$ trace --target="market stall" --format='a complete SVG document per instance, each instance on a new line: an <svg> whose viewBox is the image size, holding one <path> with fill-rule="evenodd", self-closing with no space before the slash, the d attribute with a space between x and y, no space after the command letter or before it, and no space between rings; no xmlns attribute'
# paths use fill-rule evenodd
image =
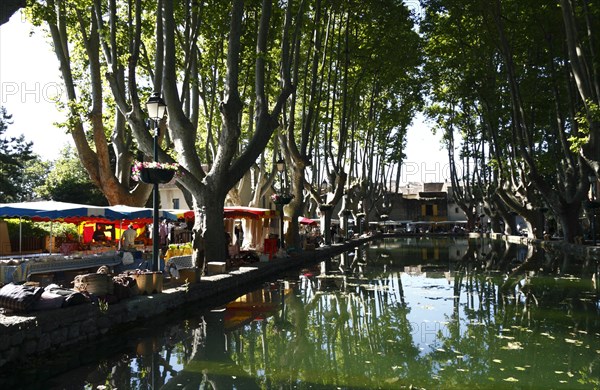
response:
<svg viewBox="0 0 600 390"><path fill-rule="evenodd" d="M270 239L271 229L271 220L275 218L279 218L277 211L269 209L241 206L228 206L224 208L224 214L226 231L230 233L232 237L236 237L235 226L238 220L243 233L242 243L237 243L241 250L254 250L261 252L265 252L265 240Z"/></svg>
<svg viewBox="0 0 600 390"><path fill-rule="evenodd" d="M24 218L29 219L35 222L48 221L52 222L54 221L72 223L78 223L84 218L91 221L102 221L106 220L104 216L105 212L105 208L98 206L92 206L63 202L49 201L39 201L35 202L0 203L0 218L19 218L19 220ZM52 229L50 233L49 245L51 250L54 249ZM20 231L19 238L19 255L21 252L21 243L22 235Z"/></svg>
<svg viewBox="0 0 600 390"><path fill-rule="evenodd" d="M264 250L265 239L268 239L272 228L271 224L272 220L279 217L277 211L269 209L245 206L224 206L225 231L232 237L232 244L238 245L241 250L255 250L261 252ZM194 219L194 212L191 210L170 210L170 212L175 213L179 219ZM238 236L236 233L236 225L241 227L243 239L239 242L235 242Z"/></svg>
<svg viewBox="0 0 600 390"><path fill-rule="evenodd" d="M130 223L135 223L141 235L147 223L152 223L153 215L152 208L133 207L124 205L106 206L95 206L53 201L39 201L35 202L0 203L0 218L25 218L35 222L47 221L79 224L79 234L82 242L87 244L91 242L94 231L101 225L106 228L106 242L117 245L122 233ZM159 219L177 219L176 215L167 211L159 210ZM52 253L55 246L51 243L50 249ZM74 252L73 248L68 252ZM52 241L52 231L50 241ZM99 245L103 247L108 245Z"/></svg>
<svg viewBox="0 0 600 390"><path fill-rule="evenodd" d="M42 201L38 202L28 202L0 204L0 218L25 218L35 222L43 221L73 223L78 225L79 238L72 237L62 242L60 246L56 248L51 234L49 242L49 254L26 257L22 254L20 248L17 253L11 250L12 257L0 261L0 283L6 283L12 281L24 281L34 274L48 274L70 270L93 268L99 265L114 266L122 262L119 245L120 237L129 224L134 224L138 232L138 236L142 236L147 223L152 222L153 210L149 208L132 207L123 205L103 207L51 201ZM174 214L161 210L160 218L177 219ZM101 229L104 240L92 240L92 236ZM146 242L141 242L138 250L138 254L146 250Z"/></svg>

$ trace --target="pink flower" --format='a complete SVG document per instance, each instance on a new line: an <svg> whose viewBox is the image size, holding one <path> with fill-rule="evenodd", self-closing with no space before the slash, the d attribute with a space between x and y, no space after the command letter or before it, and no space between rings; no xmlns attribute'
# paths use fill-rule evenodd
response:
<svg viewBox="0 0 600 390"><path fill-rule="evenodd" d="M131 176L133 180L137 181L141 180L140 179L141 170L145 168L172 170L176 171L180 168L178 163L172 163L150 162L145 162L135 161L132 167L132 172Z"/></svg>
<svg viewBox="0 0 600 390"><path fill-rule="evenodd" d="M283 194L273 193L271 196L271 200L274 202L278 202L282 200L282 199L286 199L290 200L294 198L294 195L292 194Z"/></svg>

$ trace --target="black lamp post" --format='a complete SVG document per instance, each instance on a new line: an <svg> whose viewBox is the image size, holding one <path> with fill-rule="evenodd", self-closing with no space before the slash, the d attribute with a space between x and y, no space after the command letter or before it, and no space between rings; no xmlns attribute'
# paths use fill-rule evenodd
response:
<svg viewBox="0 0 600 390"><path fill-rule="evenodd" d="M590 182L591 188L591 207L592 213L591 228L592 240L594 247L596 244L595 224L596 216L595 218L596 211L595 213L596 207L596 188L597 180L595 175L590 175L588 178Z"/></svg>
<svg viewBox="0 0 600 390"><path fill-rule="evenodd" d="M279 183L280 181L279 190L279 199L276 203L280 216L279 249L284 248L284 215L283 210L284 204L284 199L287 195L284 188L283 173L285 169L285 164L284 160L280 158L276 163L277 170L279 175Z"/></svg>
<svg viewBox="0 0 600 390"><path fill-rule="evenodd" d="M167 106L161 97L159 92L154 92L147 102L146 105L149 116L154 122L153 149L153 158L156 163L158 160L158 148L159 126L159 121L164 117ZM153 232L152 236L153 240L152 271L158 271L159 235L158 209L159 201L159 197L158 182L153 182Z"/></svg>

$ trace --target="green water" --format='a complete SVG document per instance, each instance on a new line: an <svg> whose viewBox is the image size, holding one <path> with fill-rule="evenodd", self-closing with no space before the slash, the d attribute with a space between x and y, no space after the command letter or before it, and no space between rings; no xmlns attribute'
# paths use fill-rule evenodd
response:
<svg viewBox="0 0 600 390"><path fill-rule="evenodd" d="M69 356L58 357L45 369L12 374L12 379L33 388L117 389L392 389L413 387L432 389L462 388L587 389L600 387L600 293L598 264L563 255L498 243L449 239L412 239L386 239L268 284L225 306L207 311L188 310L146 328L132 329L92 350Z"/></svg>

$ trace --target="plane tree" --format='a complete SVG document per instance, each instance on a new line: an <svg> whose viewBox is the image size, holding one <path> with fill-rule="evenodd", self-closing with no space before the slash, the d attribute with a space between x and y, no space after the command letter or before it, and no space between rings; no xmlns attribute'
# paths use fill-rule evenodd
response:
<svg viewBox="0 0 600 390"><path fill-rule="evenodd" d="M245 3L238 0L228 3L213 1L208 3L134 0L126 2L91 0L68 2L54 0L30 8L33 17L49 29L59 61L68 96L67 108L71 114L67 126L73 136L81 160L93 181L100 187L110 201L130 204L147 199L151 187L144 184L131 185L128 174L136 149L151 157L153 153L153 133L147 123L144 103L153 91L162 93L168 108L168 119L160 121L158 160L164 162L179 162L182 174L177 179L193 201L198 230L200 221L205 220L204 238L212 243L206 249L206 257L212 260L224 259L226 254L223 219L223 203L228 192L258 159L278 125L279 114L292 86L282 70L290 67L285 30L290 30L294 20L283 20L283 6L268 1ZM242 126L248 122L244 103L250 93L254 94L253 129L251 134L242 132ZM114 123L112 134L107 134L107 123ZM293 7L293 0L284 6ZM268 61L275 55L277 62ZM115 151L108 153L109 144Z"/></svg>
<svg viewBox="0 0 600 390"><path fill-rule="evenodd" d="M472 7L467 6L463 10L455 4L446 11L440 11L441 3L433 4L421 26L421 30L426 38L425 48L427 56L425 69L430 99L425 113L434 123L434 130L440 132L449 156L449 170L454 200L464 212L467 217L469 227L474 227L482 210L481 206L489 197L485 196L495 192L491 186L494 176L493 165L489 164L491 148L483 123L485 116L483 109L482 98L494 101L498 75L493 65L495 51L482 32L485 26L480 16L471 18ZM487 201L488 209L493 209Z"/></svg>
<svg viewBox="0 0 600 390"><path fill-rule="evenodd" d="M579 101L569 92L575 87L566 65L567 54L560 43L565 35L560 22L560 10L540 3L530 3L522 7L512 2L496 3L494 7L487 7L475 2L431 2L428 12L429 22L424 26L430 49L441 48L435 55L431 67L444 77L434 79L452 92L446 101L441 94L435 97L460 112L470 114L479 134L477 139L483 143L463 142L473 151L487 154L475 168L485 180L478 182L486 209L498 213L510 225L512 211L524 217L528 224L530 234L541 238L543 230L543 210L549 208L561 226L566 241L572 241L582 233L579 218L581 205L587 194L589 166L573 150L569 138L581 133L574 115ZM446 66L449 71L445 71L439 64Z"/></svg>
<svg viewBox="0 0 600 390"><path fill-rule="evenodd" d="M110 204L144 205L152 188L148 185L140 184L132 187L130 181L130 173L135 151L133 144L132 133L126 123L126 116L119 110L109 90L104 75L113 74L117 88L127 93L129 85L126 84L125 68L122 63L124 54L117 51L117 42L123 46L125 39L123 35L124 23L117 25L116 5L109 14L110 24L110 33L106 32L107 37L113 45L113 50L108 50L100 36L106 31L104 19L106 15L99 2L70 2L50 0L44 3L35 2L26 10L34 24L41 25L46 29L50 39L60 67L60 73L66 96L66 101L58 102L60 108L66 112L67 120L61 126L71 134L80 160L91 180L105 195ZM104 54L109 56L106 63L101 56L101 48L105 49ZM140 115L139 126L146 126Z"/></svg>
<svg viewBox="0 0 600 390"><path fill-rule="evenodd" d="M442 139L448 153L450 180L452 187L452 195L455 202L463 211L467 218L467 227L473 230L478 220L478 214L482 210L477 206L483 202L482 190L483 186L482 178L479 174L483 157L481 149L483 144L475 127L470 115L457 108L452 103L444 104L438 101L427 108L427 115L435 120L434 131L440 131L443 135ZM460 137L460 145L456 145L456 136Z"/></svg>
<svg viewBox="0 0 600 390"><path fill-rule="evenodd" d="M305 24L304 37L297 36L295 60L299 62L292 77L297 88L291 97L285 117L285 130L282 134L282 155L288 160L294 197L286 210L292 221L289 236L293 244L297 244L297 217L306 211L308 204L316 205L321 215L325 241L329 242L329 224L334 207L341 201L341 213L345 215L370 212L375 202L386 190L381 180L389 182L391 169L401 161L405 133L420 102L419 66L421 62L420 39L414 29L414 24L405 5L387 1L369 1L343 7L338 4L318 0L309 4ZM347 229L346 218L341 218L343 229Z"/></svg>
<svg viewBox="0 0 600 390"><path fill-rule="evenodd" d="M365 53L359 56L364 72L360 81L363 86L364 96L359 99L355 99L351 119L350 167L349 172L350 203L356 221L359 215L371 215L374 210L383 206L391 208L394 197L388 197L388 193L398 193L406 140L406 133L416 113L422 106L422 40L414 29L415 21L404 7L386 7L375 2L372 21L365 28L365 36L373 36L380 37L388 34L386 39L372 42L368 45L360 45L372 50L370 54ZM382 213L390 213L382 209Z"/></svg>
<svg viewBox="0 0 600 390"><path fill-rule="evenodd" d="M571 135L578 140L577 145L582 155L593 169L597 177L600 170L600 163L599 159L600 153L600 58L598 58L600 40L597 39L599 29L600 9L587 1L567 0L560 0L560 7L564 28L568 54L568 65L573 76L580 99L576 107L579 115L580 133Z"/></svg>
<svg viewBox="0 0 600 390"><path fill-rule="evenodd" d="M204 205L206 223L204 236L212 244L207 247L207 258L214 259L225 258L224 243L223 205L228 192L255 162L266 146L274 131L279 125L278 119L285 101L291 92L292 87L289 77L289 42L286 32L291 29L293 20L283 18L279 36L276 31L271 32L281 38L281 88L275 97L272 109L268 94L267 61L266 55L270 49L268 36L271 23L272 3L266 0L262 2L255 29L256 37L254 41L256 49L254 69L255 117L254 132L247 141L242 152L238 153L238 145L241 140L240 117L243 113L243 103L240 98L240 55L242 48L242 28L244 20L244 10L242 1L234 1L231 11L231 20L227 48L226 71L223 100L220 104L221 126L215 155L210 168L205 171L195 147L195 129L183 110L178 92L175 68L175 21L166 1L165 6L165 68L163 78L165 97L169 110L169 125L179 163L192 174L187 174L181 179L184 185L193 194L195 201L196 220L200 219L199 206ZM288 2L287 7L293 6L293 2Z"/></svg>
<svg viewBox="0 0 600 390"><path fill-rule="evenodd" d="M504 63L510 99L512 133L517 142L518 155L522 162L521 169L527 172L520 184L524 187L532 186L537 194L528 197L529 203L524 217L531 225L530 234L540 237L542 232L539 203L536 198L541 198L552 211L561 225L565 240L572 241L582 233L579 221L580 208L589 188L588 176L590 169L581 156L574 153L568 140L568 134L578 134L577 122L573 116L578 101L570 94L573 82L565 67L566 54L562 45L564 34L555 8L544 7L543 3L537 4L529 4L525 12L515 9L513 4L492 6L490 17L497 29L498 47ZM508 24L504 20L520 15L519 21ZM528 42L538 42L533 51Z"/></svg>

